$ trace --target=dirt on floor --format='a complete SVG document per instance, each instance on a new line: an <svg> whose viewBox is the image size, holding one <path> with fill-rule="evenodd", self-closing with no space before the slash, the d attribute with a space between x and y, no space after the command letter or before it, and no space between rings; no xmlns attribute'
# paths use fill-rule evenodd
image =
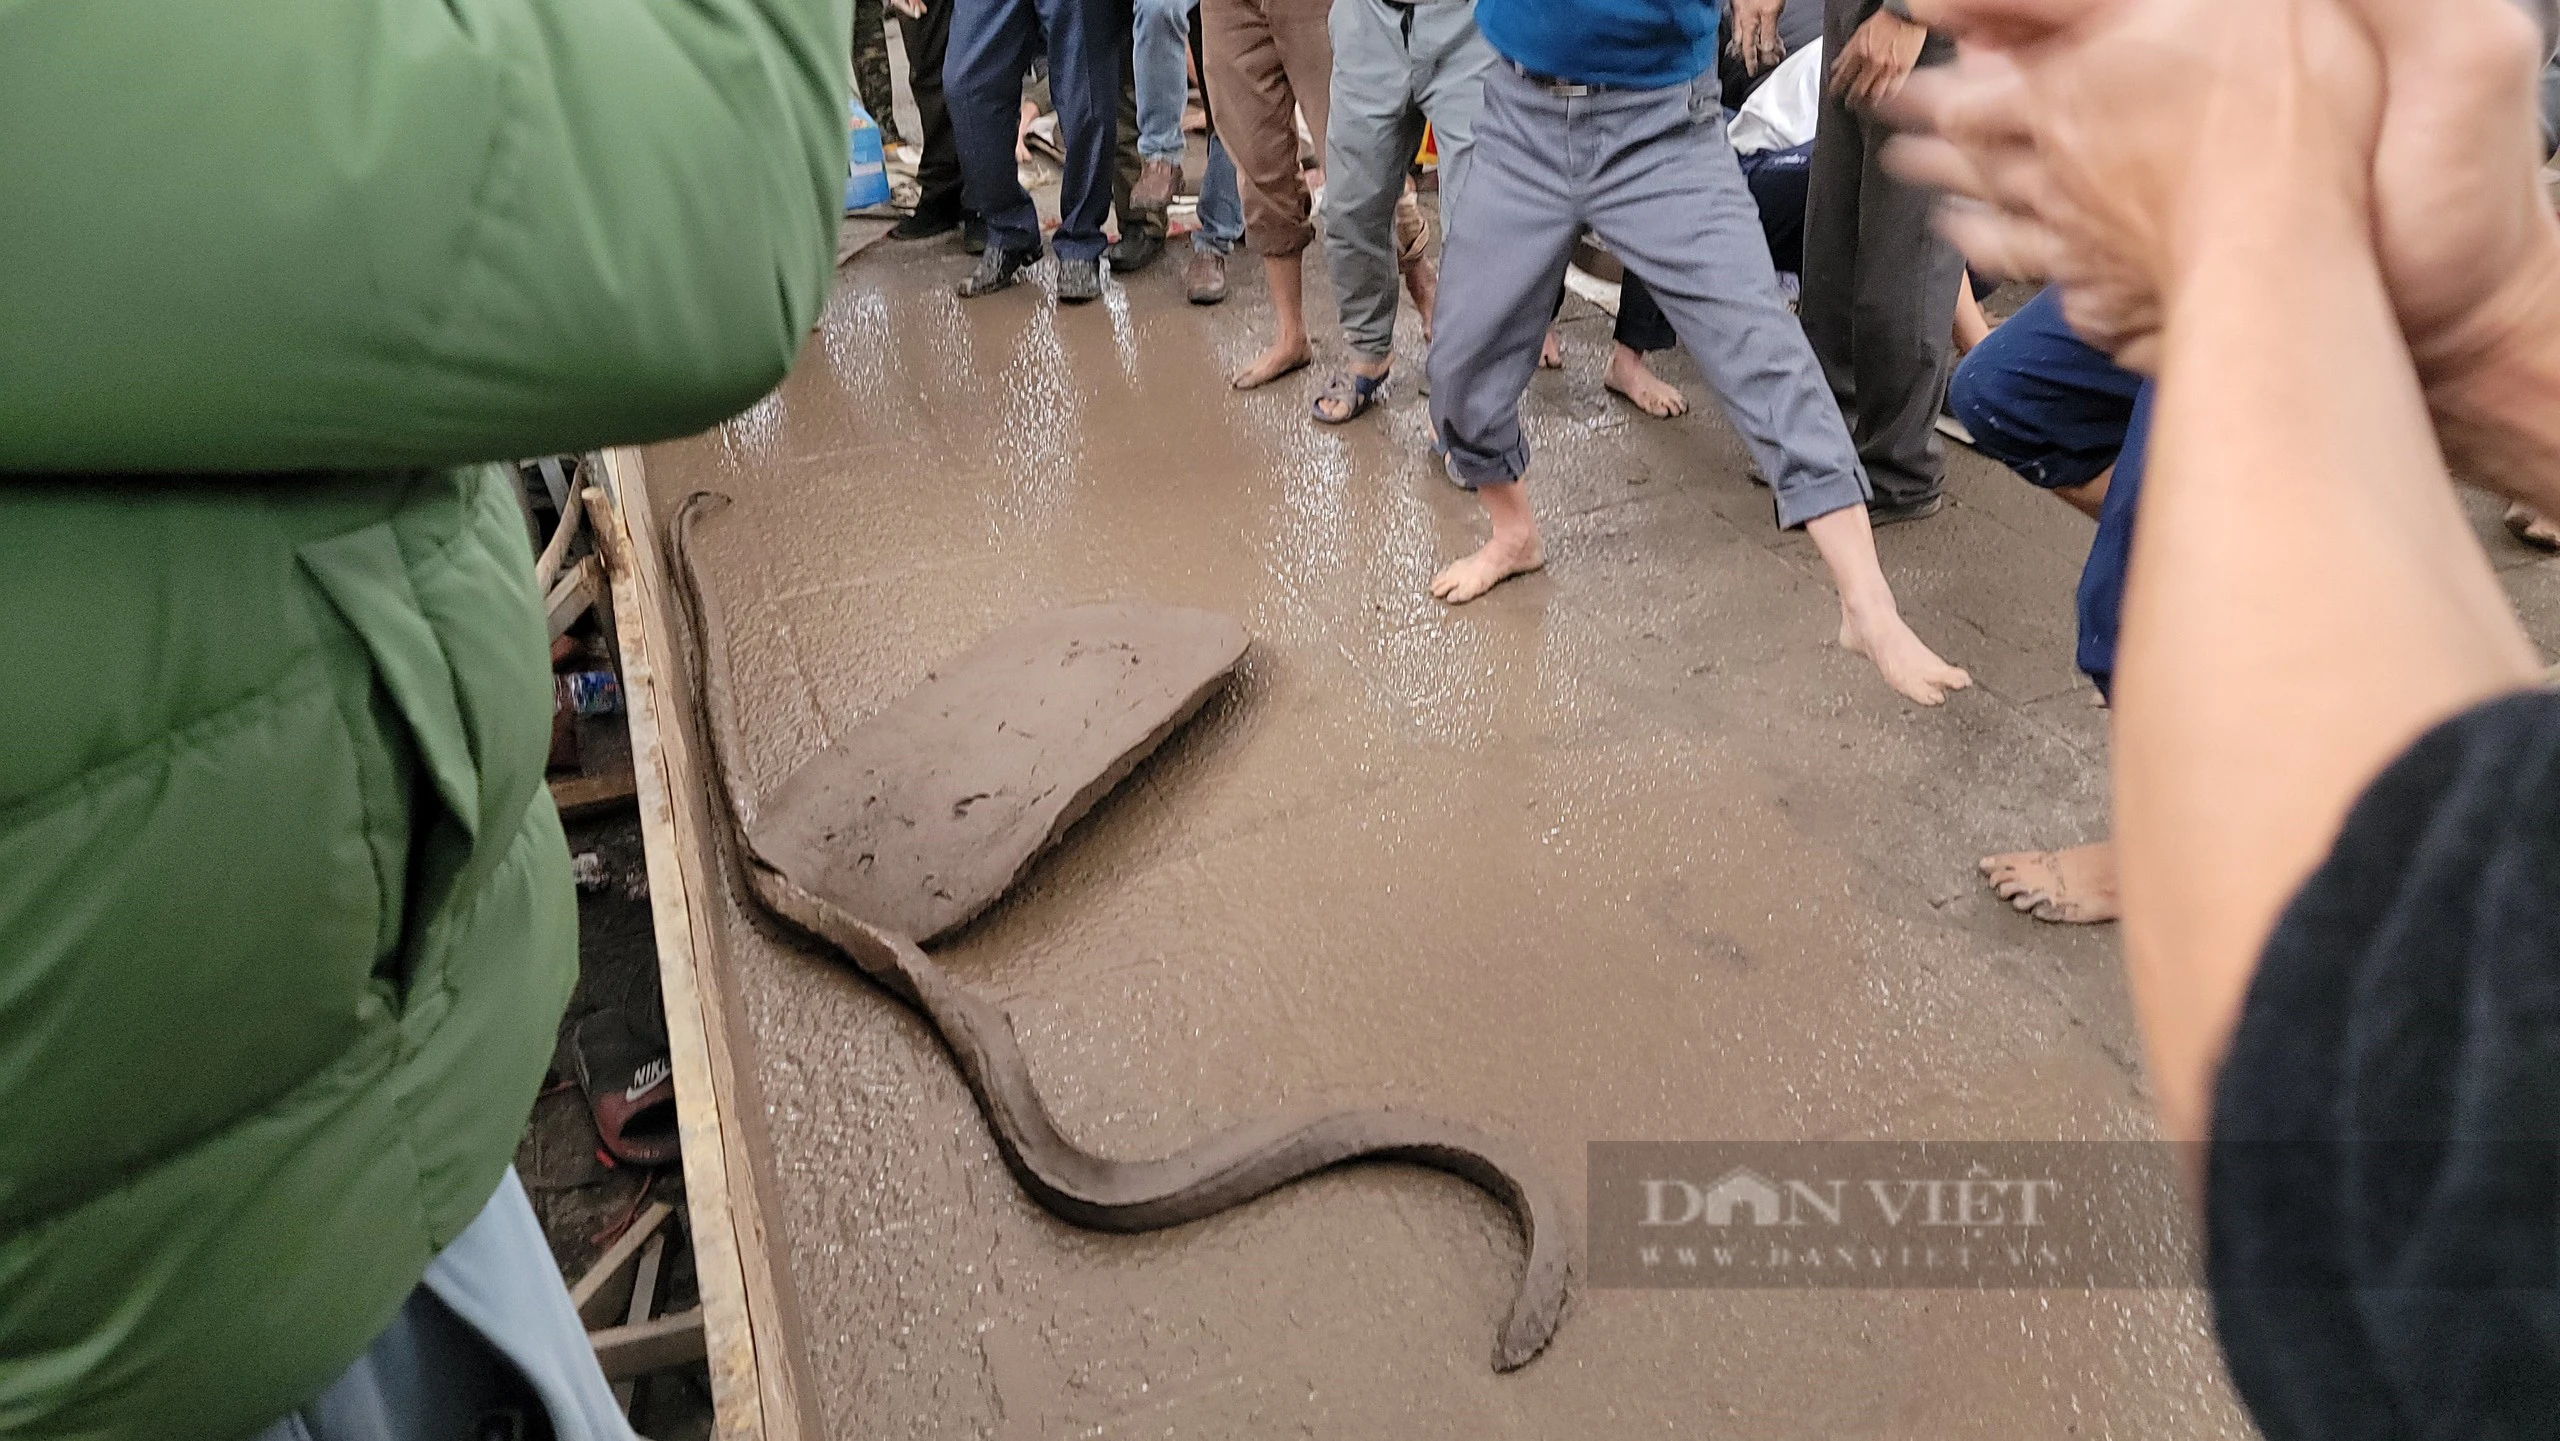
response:
<svg viewBox="0 0 2560 1441"><path fill-rule="evenodd" d="M699 1302L691 1248L685 1241L684 1185L681 1165L650 1170L608 1164L578 1079L571 1043L579 1023L600 1010L619 1010L638 1033L664 1040L664 1027L648 883L637 817L628 810L567 826L570 851L580 859L580 980L563 1019L551 1072L518 1149L516 1165L565 1278L574 1283L648 1204L665 1200L677 1209L666 1230L671 1240L655 1315L681 1311ZM710 1435L713 1421L707 1366L696 1363L654 1374L636 1383L631 1415L638 1430L653 1441L690 1441ZM581 721L582 737L591 749L619 738L620 716Z"/></svg>
<svg viewBox="0 0 2560 1441"><path fill-rule="evenodd" d="M2146 1140L2152 1127L2112 929L2054 929L2010 912L1974 873L1985 852L2094 839L2106 831L2106 717L2072 667L2072 593L2089 523L1980 458L1953 456L1946 512L1878 537L1908 617L1978 685L1934 712L1903 703L1833 641L1838 615L1811 544L1777 532L1741 446L1684 360L1664 360L1699 411L1657 423L1601 392L1608 320L1575 301L1564 368L1530 385L1531 492L1548 536L1549 569L1455 612L1424 595L1434 569L1481 538L1477 509L1433 464L1412 315L1383 410L1340 430L1306 418L1324 369L1240 396L1222 378L1258 348L1265 320L1257 266L1221 309L1191 308L1169 263L1064 311L1036 284L963 306L949 291L969 263L949 239L858 256L788 383L733 423L646 456L661 532L688 490L718 488L738 503L702 528L699 555L730 616L748 774L764 788L996 627L1071 602L1136 599L1224 611L1254 637L1239 680L940 958L1010 1013L1044 1092L1078 1141L1113 1156L1148 1157L1243 1120L1340 1104L1414 1107L1517 1135L1579 1197L1592 1142L1643 1140ZM768 1196L816 1415L829 1436L2001 1437L2246 1435L2193 1289L1577 1290L1551 1352L1511 1376L1486 1365L1521 1252L1506 1214L1466 1185L1409 1167L1356 1166L1165 1235L1095 1235L1052 1220L1019 1195L949 1060L910 1014L828 955L748 916L734 894L720 924ZM2537 636L2560 637L2560 568L2517 547L2479 507L2483 530ZM1333 313L1320 265L1309 265L1309 313Z"/></svg>

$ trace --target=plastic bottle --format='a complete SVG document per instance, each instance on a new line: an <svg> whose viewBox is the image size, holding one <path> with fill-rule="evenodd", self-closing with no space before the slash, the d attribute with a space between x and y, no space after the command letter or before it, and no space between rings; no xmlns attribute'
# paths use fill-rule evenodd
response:
<svg viewBox="0 0 2560 1441"><path fill-rule="evenodd" d="M848 101L849 172L844 197L844 208L847 213L889 205L892 199L880 129L856 97Z"/></svg>

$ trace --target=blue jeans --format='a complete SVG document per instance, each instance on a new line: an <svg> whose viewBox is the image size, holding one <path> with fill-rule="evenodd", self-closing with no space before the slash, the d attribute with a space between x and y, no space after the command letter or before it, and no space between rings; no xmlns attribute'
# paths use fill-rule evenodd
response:
<svg viewBox="0 0 2560 1441"><path fill-rule="evenodd" d="M1138 150L1142 160L1162 160L1181 166L1185 152L1181 122L1189 90L1185 56L1198 59L1198 0L1137 0L1133 25L1132 68L1138 113ZM1230 253L1243 235L1243 217L1234 164L1212 128L1207 147L1207 161L1198 196L1198 226L1192 237L1195 250L1222 255Z"/></svg>
<svg viewBox="0 0 2560 1441"><path fill-rule="evenodd" d="M2081 340L2064 321L2059 291L2048 287L1963 359L1950 383L1947 408L1971 431L1978 449L2043 489L2078 487L2114 469L2078 589L2077 664L2105 694L2110 693L2121 610L2147 442L2153 386Z"/></svg>
<svg viewBox="0 0 2560 1441"><path fill-rule="evenodd" d="M1235 167L1221 141L1213 133L1208 141L1206 166L1198 193L1197 226L1192 236L1197 251L1225 255L1231 253L1244 234L1244 218Z"/></svg>
<svg viewBox="0 0 2560 1441"><path fill-rule="evenodd" d="M1142 160L1169 161L1179 166L1185 154L1181 123L1188 93L1187 60L1191 19L1200 0L1136 0L1132 48L1139 131L1137 148Z"/></svg>

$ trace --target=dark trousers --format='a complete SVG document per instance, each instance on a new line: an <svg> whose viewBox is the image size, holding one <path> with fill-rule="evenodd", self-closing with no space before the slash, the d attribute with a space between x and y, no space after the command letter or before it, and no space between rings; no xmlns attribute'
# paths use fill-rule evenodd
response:
<svg viewBox="0 0 2560 1441"><path fill-rule="evenodd" d="M1934 196L1887 173L1881 150L1893 132L1886 123L1827 93L1821 107L1808 187L1800 316L1857 444L1879 505L1918 503L1937 495L1943 482L1944 450L1935 430L1952 358L1952 319L1963 261L1930 224ZM1857 0L1828 0L1825 55L1840 54L1872 4ZM1934 35L1922 50L1921 65L1951 60L1952 46Z"/></svg>
<svg viewBox="0 0 2560 1441"><path fill-rule="evenodd" d="M944 82L968 203L986 222L989 246L1036 253L1042 246L1036 205L1020 181L1014 154L1023 81L1035 57L1045 52L1065 162L1056 250L1063 259L1096 260L1107 244L1103 226L1110 207L1115 125L1120 94L1131 62L1131 0L954 0Z"/></svg>
<svg viewBox="0 0 2560 1441"><path fill-rule="evenodd" d="M966 213L959 157L944 89L943 71L948 51L955 0L927 0L921 18L899 17L910 69L910 85L920 119L922 156L917 175L921 194L915 210L925 216L957 217Z"/></svg>

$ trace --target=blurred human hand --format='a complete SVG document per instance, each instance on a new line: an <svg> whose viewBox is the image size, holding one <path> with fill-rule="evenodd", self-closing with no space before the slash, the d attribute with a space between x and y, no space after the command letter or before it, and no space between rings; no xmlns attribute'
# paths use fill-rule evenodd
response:
<svg viewBox="0 0 2560 1441"><path fill-rule="evenodd" d="M2374 162L2374 225L2386 281L2430 397L2440 404L2487 369L2505 365L2521 345L2546 343L2560 328L2560 233L2543 186L2536 85L2550 44L2540 25L2512 0L2340 0L2366 26L2381 54L2388 96Z"/></svg>
<svg viewBox="0 0 2560 1441"><path fill-rule="evenodd" d="M1942 225L1975 264L1996 274L2045 276L2063 284L2066 314L2083 336L2137 370L2152 367L2161 320L2186 271L2236 234L2263 235L2270 219L2365 228L2383 95L2381 65L2370 39L2337 0L1936 0L1916 0L1914 10L1969 41L1957 66L1915 78L1892 113L1918 136L1897 140L1891 162L1902 174L1957 196Z"/></svg>

